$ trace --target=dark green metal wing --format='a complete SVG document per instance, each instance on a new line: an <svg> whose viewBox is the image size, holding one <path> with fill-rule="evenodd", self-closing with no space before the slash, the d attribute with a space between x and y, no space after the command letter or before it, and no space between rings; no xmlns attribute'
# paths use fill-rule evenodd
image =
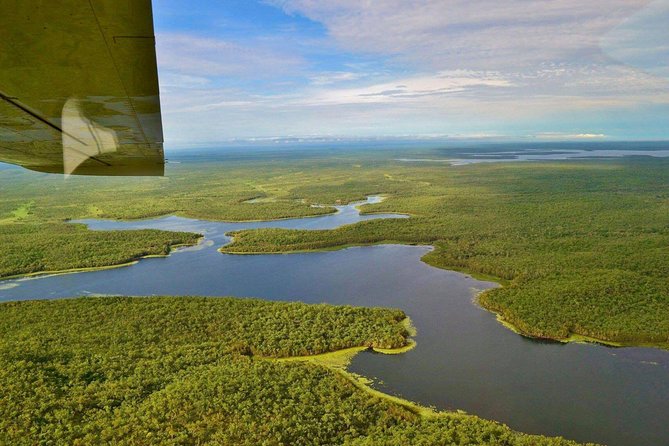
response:
<svg viewBox="0 0 669 446"><path fill-rule="evenodd" d="M163 140L159 96L151 0L0 0L0 161L43 172L88 175L163 175L164 169Z"/></svg>

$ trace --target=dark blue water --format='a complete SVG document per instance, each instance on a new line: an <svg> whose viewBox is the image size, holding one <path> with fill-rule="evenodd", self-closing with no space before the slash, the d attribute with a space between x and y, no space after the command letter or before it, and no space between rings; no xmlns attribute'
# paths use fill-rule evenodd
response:
<svg viewBox="0 0 669 446"><path fill-rule="evenodd" d="M377 379L377 388L424 404L446 409L462 409L479 416L504 422L517 430L618 445L669 445L669 351L637 348L613 349L595 345L542 343L526 339L502 327L493 316L471 302L477 292L495 285L458 273L437 269L420 262L420 258L429 251L428 247L391 245L351 248L339 251L283 255L234 256L221 254L216 249L229 241L224 232L245 228L274 227L313 229L332 228L364 219L398 217L391 215L360 216L353 206L342 206L338 214L312 218L255 223L218 223L171 217L131 222L86 221L92 229L126 229L151 228L192 231L205 234L205 241L198 246L180 250L165 258L146 259L133 266L101 271L0 282L0 300L67 297L89 294L234 296L340 304L399 307L405 310L418 329L417 348L403 355L359 354L350 366L353 371Z"/></svg>

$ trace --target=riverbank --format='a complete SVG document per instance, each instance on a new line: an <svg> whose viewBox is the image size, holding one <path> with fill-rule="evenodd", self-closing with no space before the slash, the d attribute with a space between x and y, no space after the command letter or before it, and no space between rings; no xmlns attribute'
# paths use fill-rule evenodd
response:
<svg viewBox="0 0 669 446"><path fill-rule="evenodd" d="M665 350L669 350L669 342L664 343L652 342L630 342L601 338L591 336L572 332L567 337L551 336L541 336L525 330L510 321L506 318L504 309L490 304L484 299L481 299L488 290L480 293L474 300L481 308L495 315L496 319L501 325L517 334L526 338L541 341L547 341L565 344L572 343L583 343L596 344L607 347L616 348L634 347L653 348Z"/></svg>
<svg viewBox="0 0 669 446"><path fill-rule="evenodd" d="M587 343L600 345L615 348L634 347L653 348L669 350L669 342L665 343L649 342L627 342L616 340L595 337L577 333L570 333L568 337L550 336L540 336L528 331L522 329L518 326L510 321L505 316L505 309L491 304L481 297L486 293L492 290L481 291L472 301L481 308L495 315L497 322L509 330L521 336L539 341L548 341L565 344L570 343ZM502 288L510 285L511 281L490 275L476 272L469 269L455 266L446 266L434 263L424 257L421 260L427 264L434 267L451 271L456 271L470 276L478 280L493 282L498 283Z"/></svg>
<svg viewBox="0 0 669 446"><path fill-rule="evenodd" d="M64 221L68 223L76 223L80 221L92 219L97 220L117 222L138 222L170 217L172 216L189 219L200 220L204 220L222 223L251 223L277 221L319 217L336 214L338 210L333 206L324 206L321 208L333 208L331 212L326 212L303 215L290 216L262 219L229 219L205 218L197 216L187 212L175 211L170 211L165 213L151 214L134 218L117 218L95 217L88 217L73 219L65 219Z"/></svg>
<svg viewBox="0 0 669 446"><path fill-rule="evenodd" d="M127 267L135 265L142 259L157 258L164 258L168 257L181 248L193 247L202 243L205 239L203 236L198 239L196 243L181 243L169 246L170 250L168 254L152 254L144 255L129 259L128 261L121 263L91 267L76 268L48 271L40 271L29 273L0 277L0 283L11 280L37 278L71 274L100 271Z"/></svg>
<svg viewBox="0 0 669 446"><path fill-rule="evenodd" d="M349 348L337 351L314 355L280 358L260 358L266 360L280 362L305 362L325 367L343 377L357 388L371 396L393 404L398 405L421 417L432 418L445 414L445 412L440 412L433 408L424 406L409 400L382 392L371 387L372 380L356 373L350 372L347 368L356 355L366 351L372 351L381 354L395 355L404 353L414 348L417 344L411 339L407 337L407 346L389 349L362 346ZM405 319L410 326L410 318ZM460 410L455 413L465 413Z"/></svg>
<svg viewBox="0 0 669 446"><path fill-rule="evenodd" d="M157 216L153 214L147 217L128 219L109 219L103 218L87 220L67 220L69 230L79 225L87 225L92 222L101 223L129 223L144 222L163 219L170 216L181 218L186 218L195 222L202 221L214 223L244 224L263 223L275 223L279 224L286 221L319 218L335 216L348 209L354 209L356 215L360 215L359 206L376 203L383 201L384 197L371 196L365 201L352 201L345 205L338 206L332 205L318 207L329 211L301 217L292 216L283 218L252 220L234 220L228 221L216 219L212 220L197 220L191 217L180 217L178 212ZM120 268L134 265L142 259L169 256L176 248L187 246L194 246L201 243L204 238L202 235L195 243L178 243L170 246L170 252L166 254L152 254L132 256L121 261L89 267L81 267L45 270L9 275L0 277L0 281L34 277L39 277L86 272L94 272L109 269ZM128 235L129 232L111 229L109 233ZM98 233L87 228L86 231L90 231L90 236ZM167 234L166 230L160 233Z"/></svg>
<svg viewBox="0 0 669 446"><path fill-rule="evenodd" d="M337 251L357 247L385 245L427 246L431 250L420 259L425 263L436 268L463 273L477 280L493 282L499 284L502 288L510 285L511 281L488 274L478 272L474 270L440 262L438 257L434 256L436 250L434 246L428 243L410 243L400 240L383 240L366 243L350 243L304 249L271 251L235 250L235 234L247 236L251 235L249 229L226 234L232 239L229 243L218 249L220 253L234 255L244 255L293 254ZM589 343L598 344L610 347L641 347L665 349L669 349L669 342L663 343L641 341L633 342L620 341L613 339L600 338L578 333L570 333L568 337L552 336L540 336L534 333L522 329L504 317L505 310L497 306L493 306L480 296L474 301L482 308L495 314L499 323L508 329L524 337L539 340L547 340L562 343ZM322 243L329 243L325 239ZM249 246L246 241L244 246Z"/></svg>
<svg viewBox="0 0 669 446"><path fill-rule="evenodd" d="M389 240L367 243L355 243L332 246L328 246L320 248L294 250L276 251L239 251L229 250L229 246L234 246L234 233L238 231L234 231L226 234L231 239L229 243L219 248L218 251L223 254L236 255L285 255L324 252L331 252L345 250L350 248L376 246L383 245L425 246L433 249L433 246L427 244L417 243L407 243L399 241Z"/></svg>
<svg viewBox="0 0 669 446"><path fill-rule="evenodd" d="M481 308L494 314L498 322L506 328L523 337L540 341L549 341L566 344L569 343L586 343L602 345L602 346L615 348L634 347L653 348L669 350L669 342L665 343L641 342L627 342L604 339L576 333L572 333L567 337L558 337L538 336L523 330L505 318L503 310L498 310L488 306L483 303L477 297L476 302Z"/></svg>
<svg viewBox="0 0 669 446"><path fill-rule="evenodd" d="M0 327L7 341L0 355L3 371L0 386L7 391L0 408L21 415L3 420L5 429L0 429L0 443L12 444L39 439L67 443L141 443L145 444L190 443L259 444L269 442L294 445L298 439L309 444L346 444L357 439L378 444L373 437L393 429L399 433L428 429L416 439L449 438L454 435L470 444L484 444L576 446L574 442L555 437L532 436L513 431L505 425L460 412L443 412L374 390L366 379L345 369L352 358L372 345L405 345L393 351L408 347L411 323L402 310L219 297L106 297L0 303ZM316 354L292 356L308 350ZM355 346L337 350L342 344ZM64 392L62 380L69 382ZM45 404L43 395L51 395Z"/></svg>

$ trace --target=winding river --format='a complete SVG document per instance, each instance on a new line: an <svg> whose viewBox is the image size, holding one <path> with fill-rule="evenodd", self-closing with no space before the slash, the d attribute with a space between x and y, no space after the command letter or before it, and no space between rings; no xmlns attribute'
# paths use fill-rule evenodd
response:
<svg viewBox="0 0 669 446"><path fill-rule="evenodd" d="M459 273L433 268L419 260L431 249L424 246L385 245L350 248L338 251L282 255L222 255L216 249L230 240L224 233L235 230L268 227L303 229L328 229L373 218L403 218L392 214L359 215L355 205L339 206L337 214L301 219L246 223L221 223L173 217L127 222L123 221L80 220L94 230L127 230L145 228L199 232L206 236L199 245L178 250L168 257L144 259L132 266L98 271L0 281L0 301L92 295L223 295L371 306L387 306L403 308L418 328L417 347L402 355L358 354L349 369L375 379L376 388L414 401L444 409L461 409L480 416L501 421L521 431L617 445L669 445L669 352L644 348L611 348L589 344L563 344L532 341L513 333L497 322L495 316L471 302L478 292L497 285ZM369 197L368 203L378 202L379 197Z"/></svg>

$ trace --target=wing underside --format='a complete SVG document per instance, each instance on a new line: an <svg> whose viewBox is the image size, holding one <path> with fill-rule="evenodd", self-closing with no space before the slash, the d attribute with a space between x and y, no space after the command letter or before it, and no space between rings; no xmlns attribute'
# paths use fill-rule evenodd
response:
<svg viewBox="0 0 669 446"><path fill-rule="evenodd" d="M43 172L88 175L162 175L164 171L163 143L151 0L0 0L0 161L16 164L29 169Z"/></svg>

